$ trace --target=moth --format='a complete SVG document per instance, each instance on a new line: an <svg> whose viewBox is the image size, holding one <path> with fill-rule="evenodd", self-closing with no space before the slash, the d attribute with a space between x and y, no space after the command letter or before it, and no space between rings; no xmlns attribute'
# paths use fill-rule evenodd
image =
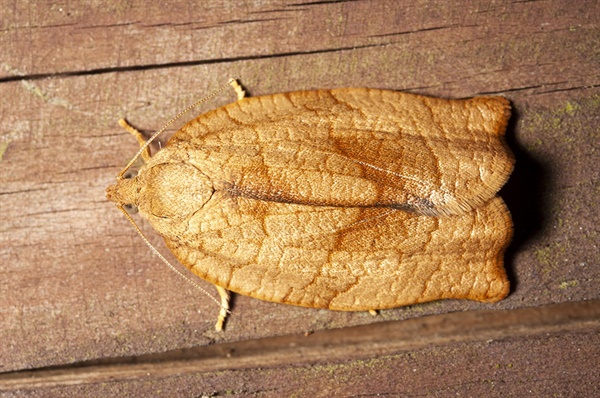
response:
<svg viewBox="0 0 600 398"><path fill-rule="evenodd" d="M232 81L239 100L201 115L187 123L153 157L141 150L147 160L133 179L118 175L116 184L107 188L107 198L120 206L133 205L161 236L179 261L199 277L217 286L224 304L216 327L220 330L227 312L228 291L278 303L346 311L377 310L448 298L495 302L508 295L509 285L502 258L513 233L510 214L502 199L496 195L513 170L514 158L503 138L510 114L510 103L502 97L479 97L461 100L447 100L393 91L361 88L303 91L246 98L239 83ZM142 142L140 132L125 125Z"/></svg>

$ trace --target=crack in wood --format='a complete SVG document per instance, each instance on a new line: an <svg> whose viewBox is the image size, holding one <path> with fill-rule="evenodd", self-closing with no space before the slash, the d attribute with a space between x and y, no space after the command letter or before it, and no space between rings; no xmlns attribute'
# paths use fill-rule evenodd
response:
<svg viewBox="0 0 600 398"><path fill-rule="evenodd" d="M341 47L329 49L302 51L285 52L274 54L243 56L227 58L220 58L209 60L184 61L159 64L136 65L128 66L98 68L87 70L61 72L23 75L15 75L0 78L0 83L19 81L26 81L41 80L51 78L60 78L123 72L130 72L159 69L178 68L184 67L225 63L225 64L245 61L270 59L331 53L355 50L374 47L381 47L383 44L373 44L369 45Z"/></svg>

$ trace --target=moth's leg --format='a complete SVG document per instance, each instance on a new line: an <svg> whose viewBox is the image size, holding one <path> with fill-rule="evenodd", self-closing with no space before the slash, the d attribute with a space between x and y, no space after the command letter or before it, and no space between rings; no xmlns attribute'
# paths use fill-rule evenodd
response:
<svg viewBox="0 0 600 398"><path fill-rule="evenodd" d="M239 83L236 79L231 79L229 82L229 83L233 88L237 95L239 101L245 97L246 93L242 86Z"/></svg>
<svg viewBox="0 0 600 398"><path fill-rule="evenodd" d="M128 132L134 136L140 145L140 147L144 146L146 142L146 138L144 137L142 133L132 126L124 119L120 119L117 123L121 126ZM146 163L151 157L150 153L150 149L148 146L142 153L142 158Z"/></svg>
<svg viewBox="0 0 600 398"><path fill-rule="evenodd" d="M378 314L377 310L372 310L374 309L367 311L373 316L377 316Z"/></svg>
<svg viewBox="0 0 600 398"><path fill-rule="evenodd" d="M217 285L215 286L221 298L221 309L219 314L218 319L215 325L215 330L220 332L223 328L223 325L228 313L229 308L229 304L230 294L228 290Z"/></svg>

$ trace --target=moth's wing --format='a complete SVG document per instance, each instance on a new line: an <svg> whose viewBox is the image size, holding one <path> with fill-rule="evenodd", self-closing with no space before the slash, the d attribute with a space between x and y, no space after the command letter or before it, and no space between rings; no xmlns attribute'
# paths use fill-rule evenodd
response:
<svg viewBox="0 0 600 398"><path fill-rule="evenodd" d="M513 167L512 155L502 139L510 113L508 101L500 97L463 100L444 100L391 91L362 89L338 89L299 92L244 99L207 113L190 122L174 135L169 144L185 148L190 154L190 160L217 184L245 196L293 203L341 206L388 206L430 215L463 213L481 205L494 196L507 179Z"/></svg>
<svg viewBox="0 0 600 398"><path fill-rule="evenodd" d="M319 207L260 201L217 193L203 209L188 220L186 231L175 236L165 236L166 243L180 261L201 278L232 291L264 300L303 306L341 310L362 310L394 307L444 298L463 298L481 301L496 301L505 297L509 286L503 266L503 253L510 239L512 231L510 216L502 200L497 197L471 213L437 218L387 208L361 208Z"/></svg>

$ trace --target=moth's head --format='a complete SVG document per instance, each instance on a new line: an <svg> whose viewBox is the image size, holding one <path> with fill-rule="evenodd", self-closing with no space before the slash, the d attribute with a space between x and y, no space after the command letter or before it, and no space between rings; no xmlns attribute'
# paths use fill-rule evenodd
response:
<svg viewBox="0 0 600 398"><path fill-rule="evenodd" d="M125 206L137 206L139 197L139 181L136 175L135 177L125 175L125 177L118 177L116 185L109 186L106 190L106 195L107 199L120 205Z"/></svg>

